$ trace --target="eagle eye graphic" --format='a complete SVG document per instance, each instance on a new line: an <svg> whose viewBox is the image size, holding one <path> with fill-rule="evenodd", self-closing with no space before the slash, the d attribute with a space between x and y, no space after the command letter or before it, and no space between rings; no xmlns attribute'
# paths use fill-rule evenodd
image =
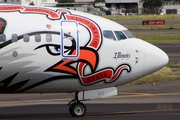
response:
<svg viewBox="0 0 180 120"><path fill-rule="evenodd" d="M35 48L34 50L36 50L42 48L46 48L47 51L50 55L55 56L61 55L60 52L60 45L56 44L45 44L41 45Z"/></svg>

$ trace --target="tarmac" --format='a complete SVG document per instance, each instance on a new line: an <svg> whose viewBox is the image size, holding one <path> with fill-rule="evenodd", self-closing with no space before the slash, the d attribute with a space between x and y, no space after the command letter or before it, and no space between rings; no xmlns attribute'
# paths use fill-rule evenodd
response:
<svg viewBox="0 0 180 120"><path fill-rule="evenodd" d="M106 98L90 100L91 101L83 101L87 108L87 114L82 118L73 118L69 113L67 103L73 98L74 94L65 94L67 93L59 94L61 93L53 94L0 94L0 119L17 120L25 119L32 120L36 119L49 120L64 119L62 120L81 119L89 119L94 120L103 119L107 120L111 119L116 120L122 119L131 120L136 120L143 119L150 120L150 118L154 120L159 119L167 120L171 119L178 120L180 117L180 80L175 82L167 82L152 84L132 85L128 86L126 85L117 87L118 91L118 96L114 96Z"/></svg>

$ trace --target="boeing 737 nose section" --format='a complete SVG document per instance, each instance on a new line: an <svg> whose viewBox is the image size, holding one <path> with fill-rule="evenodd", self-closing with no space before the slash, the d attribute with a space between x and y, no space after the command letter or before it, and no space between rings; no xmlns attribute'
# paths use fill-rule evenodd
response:
<svg viewBox="0 0 180 120"><path fill-rule="evenodd" d="M157 47L148 43L145 43L144 47L145 46L144 64L144 75L146 75L158 70L164 66L169 62L169 59L166 53Z"/></svg>

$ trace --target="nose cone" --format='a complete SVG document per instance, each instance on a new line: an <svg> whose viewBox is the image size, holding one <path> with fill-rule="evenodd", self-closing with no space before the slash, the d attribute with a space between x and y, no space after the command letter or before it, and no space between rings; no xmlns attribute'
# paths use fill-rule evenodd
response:
<svg viewBox="0 0 180 120"><path fill-rule="evenodd" d="M147 43L144 44L145 48L145 56L144 54L145 59L144 64L145 62L144 69L144 75L146 75L156 71L165 66L169 61L169 59L166 53L157 47L151 44Z"/></svg>

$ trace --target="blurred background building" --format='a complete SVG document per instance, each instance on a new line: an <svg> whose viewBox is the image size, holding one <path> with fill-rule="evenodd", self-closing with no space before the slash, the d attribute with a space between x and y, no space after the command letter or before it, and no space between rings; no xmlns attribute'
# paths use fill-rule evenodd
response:
<svg viewBox="0 0 180 120"><path fill-rule="evenodd" d="M77 10L85 12L92 12L93 14L102 15L126 15L145 14L180 14L180 0L164 0L163 6L158 10L160 11L156 11L149 8L143 8L143 0L105 0L105 2L97 3L95 3L95 0L75 0L75 2L71 3L58 3L57 5L57 0L0 0L0 3L14 4L29 5L42 6L46 6L50 7L52 6L61 7L69 9Z"/></svg>

